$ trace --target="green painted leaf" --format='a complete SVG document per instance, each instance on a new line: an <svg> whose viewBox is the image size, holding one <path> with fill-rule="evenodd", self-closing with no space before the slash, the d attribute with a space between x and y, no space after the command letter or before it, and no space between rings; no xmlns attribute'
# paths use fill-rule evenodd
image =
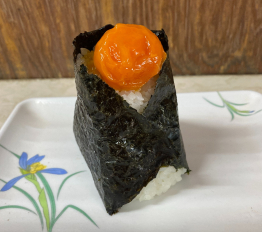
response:
<svg viewBox="0 0 262 232"><path fill-rule="evenodd" d="M246 110L239 110L236 112L248 114L252 114L250 111Z"/></svg>
<svg viewBox="0 0 262 232"><path fill-rule="evenodd" d="M230 110L232 111L236 114L242 116L251 116L262 111L262 109L253 113L250 113L250 111L244 110L239 110L227 103L226 104L228 109L232 109Z"/></svg>
<svg viewBox="0 0 262 232"><path fill-rule="evenodd" d="M42 189L39 184L36 178L34 179L35 178L30 178L31 175L24 177L29 181L34 184L36 188L39 193L40 194L42 190Z"/></svg>
<svg viewBox="0 0 262 232"><path fill-rule="evenodd" d="M231 109L227 106L227 108L229 112L231 115L231 122L234 118L234 115Z"/></svg>
<svg viewBox="0 0 262 232"><path fill-rule="evenodd" d="M225 101L221 94L219 94L221 93L217 91L218 94L222 101L225 102Z"/></svg>
<svg viewBox="0 0 262 232"><path fill-rule="evenodd" d="M21 168L19 168L22 175L28 174L31 173Z"/></svg>
<svg viewBox="0 0 262 232"><path fill-rule="evenodd" d="M32 183L34 184L37 189L37 190L39 193L43 190L42 189L39 184L36 177L35 178L35 174L31 174L25 177L25 179L26 179ZM21 168L20 167L20 172L24 175L29 173L29 172Z"/></svg>
<svg viewBox="0 0 262 232"><path fill-rule="evenodd" d="M37 203L32 196L25 191L18 187L15 186L11 187L17 190L22 193L22 194L28 198L33 205L35 209L36 210L39 217L41 224L43 230L44 226L44 225L42 213ZM6 183L8 182L3 181L5 180L0 179L2 182Z"/></svg>
<svg viewBox="0 0 262 232"><path fill-rule="evenodd" d="M239 110L227 103L225 104L235 113L244 113L251 114L249 110Z"/></svg>
<svg viewBox="0 0 262 232"><path fill-rule="evenodd" d="M20 156L11 151L2 145L0 143L0 147L4 148L6 150L12 154L19 159L20 157Z"/></svg>
<svg viewBox="0 0 262 232"><path fill-rule="evenodd" d="M60 192L63 186L67 180L75 175L86 171L80 171L75 173L74 173L65 178L62 182L59 188L57 195L57 199L58 199Z"/></svg>
<svg viewBox="0 0 262 232"><path fill-rule="evenodd" d="M6 206L0 207L0 210L3 209L16 208L26 210L36 215L37 215L35 212L25 207L20 206L16 205L8 205L10 206Z"/></svg>
<svg viewBox="0 0 262 232"><path fill-rule="evenodd" d="M67 205L60 213L56 218L55 220L55 224L62 215L68 208L71 208L77 211L83 215L91 221L95 226L99 228L97 224L93 221L91 217L82 210L79 208L73 205Z"/></svg>
<svg viewBox="0 0 262 232"><path fill-rule="evenodd" d="M225 106L223 101L223 105L221 106L214 103L210 101L204 97L203 97L207 102L217 107L224 108Z"/></svg>
<svg viewBox="0 0 262 232"><path fill-rule="evenodd" d="M230 102L231 101L227 101L229 104L239 106L243 106L249 104L247 103L242 103L242 104Z"/></svg>
<svg viewBox="0 0 262 232"><path fill-rule="evenodd" d="M56 208L55 199L51 188L44 176L40 173L35 174L39 177L42 182L44 186L46 191L49 198L51 209L51 217L49 230L50 232L52 231L53 225L55 221L56 212Z"/></svg>
<svg viewBox="0 0 262 232"><path fill-rule="evenodd" d="M229 110L229 107L233 112L237 112L238 110L234 107L228 103L226 101L225 103Z"/></svg>
<svg viewBox="0 0 262 232"><path fill-rule="evenodd" d="M45 188L41 188L39 183L38 183L37 179L34 174L30 174L32 175L26 176L29 178L25 178L29 181L34 184L36 188L39 193L39 195L38 199L41 206L42 207L44 216L46 220L46 223L47 231L49 231L50 225L50 220L49 209L46 196L44 189ZM22 168L22 171L21 169L22 175L24 171L27 172L24 170Z"/></svg>
<svg viewBox="0 0 262 232"><path fill-rule="evenodd" d="M35 174L32 174L25 177L29 177L27 178L30 179L34 181L37 181L37 177L36 179Z"/></svg>
<svg viewBox="0 0 262 232"><path fill-rule="evenodd" d="M258 114L256 113L262 112L262 109L261 109L257 111L252 114Z"/></svg>
<svg viewBox="0 0 262 232"><path fill-rule="evenodd" d="M44 189L45 188L43 188L40 193L38 198L41 205L43 209L44 216L46 220L47 231L49 231L50 225L50 219L48 205L45 192Z"/></svg>
<svg viewBox="0 0 262 232"><path fill-rule="evenodd" d="M258 112L247 114L243 114L238 112L234 112L238 115L243 116L251 116L257 113Z"/></svg>

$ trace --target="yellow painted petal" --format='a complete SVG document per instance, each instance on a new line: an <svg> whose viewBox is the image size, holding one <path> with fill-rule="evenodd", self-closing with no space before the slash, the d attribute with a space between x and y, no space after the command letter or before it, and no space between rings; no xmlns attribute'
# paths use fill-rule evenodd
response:
<svg viewBox="0 0 262 232"><path fill-rule="evenodd" d="M47 167L44 165L43 165L39 162L35 163L34 162L31 166L30 164L30 173L34 174L39 171L43 170Z"/></svg>

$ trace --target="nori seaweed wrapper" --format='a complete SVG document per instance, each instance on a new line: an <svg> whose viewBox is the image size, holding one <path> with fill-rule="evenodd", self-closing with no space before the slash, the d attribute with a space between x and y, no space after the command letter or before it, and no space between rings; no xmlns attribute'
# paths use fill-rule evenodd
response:
<svg viewBox="0 0 262 232"><path fill-rule="evenodd" d="M177 169L182 168L189 170L179 125L176 91L173 80L173 76L170 64L168 52L168 40L164 30L159 31L151 31L158 36L167 55L166 59L159 74L156 86L155 91L142 114L139 113L128 104L115 90L110 87L97 76L93 74L88 74L87 69L83 64L78 68L75 64L75 79L77 91L77 97L75 109L73 129L78 146L88 165L92 174L97 189L102 199L108 213L111 215L117 212L120 207L130 202L138 195L142 188L155 178L160 168L164 166L173 166ZM82 33L74 39L73 44L75 48L74 53L74 61L76 64L77 56L80 52L80 48L85 48L92 51L96 44L106 31L114 27L111 25L107 25L95 31Z"/></svg>

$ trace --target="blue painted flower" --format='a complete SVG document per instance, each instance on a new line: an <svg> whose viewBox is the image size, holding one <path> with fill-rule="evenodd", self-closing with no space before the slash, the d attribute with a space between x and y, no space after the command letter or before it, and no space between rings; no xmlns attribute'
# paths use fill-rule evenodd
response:
<svg viewBox="0 0 262 232"><path fill-rule="evenodd" d="M28 154L24 152L23 152L19 160L20 169L23 175L16 177L11 180L4 185L4 186L0 191L6 191L13 187L19 180L29 175L37 173L46 173L60 175L67 174L67 171L63 169L59 168L50 168L46 169L46 166L41 164L40 161L44 159L45 156L42 156L36 155L33 157L29 159L28 158Z"/></svg>

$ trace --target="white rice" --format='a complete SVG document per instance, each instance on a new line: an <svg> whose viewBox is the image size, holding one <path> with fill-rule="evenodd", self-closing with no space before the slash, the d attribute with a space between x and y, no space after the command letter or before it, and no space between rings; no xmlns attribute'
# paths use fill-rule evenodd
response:
<svg viewBox="0 0 262 232"><path fill-rule="evenodd" d="M156 177L147 184L147 186L143 187L139 194L138 194L134 200L144 201L145 200L149 200L153 199L156 195L160 195L165 192L173 185L182 180L181 176L188 170L184 169L186 168L176 169L172 166L166 167L161 167ZM130 105L132 107L138 111L138 113L142 113L154 92L156 85L156 81L159 75L157 75L152 78L140 89L136 91L135 90L127 91L116 91L119 95L123 97L125 101L127 101ZM81 48L81 54L79 54L77 58L76 67L79 68L81 64L85 64L85 56L88 50L84 48Z"/></svg>
<svg viewBox="0 0 262 232"><path fill-rule="evenodd" d="M124 98L124 100L128 102L132 108L136 109L139 112L137 113L142 113L145 108L146 107L148 102L153 94L156 86L156 81L158 77L158 75L157 75L152 78L144 85L139 90L121 91L115 91Z"/></svg>
<svg viewBox="0 0 262 232"><path fill-rule="evenodd" d="M81 64L83 64L85 63L85 57L83 57L87 54L88 50L89 49L84 48L80 48L81 51L82 52L77 55L76 66L76 67L79 71Z"/></svg>
<svg viewBox="0 0 262 232"><path fill-rule="evenodd" d="M181 168L177 170L172 166L167 166L169 167L161 167L155 179L151 180L140 192L136 197L135 199L140 201L149 200L153 199L156 195L161 195L161 194L166 192L171 186L182 180L181 174L182 175L187 171L185 168Z"/></svg>

